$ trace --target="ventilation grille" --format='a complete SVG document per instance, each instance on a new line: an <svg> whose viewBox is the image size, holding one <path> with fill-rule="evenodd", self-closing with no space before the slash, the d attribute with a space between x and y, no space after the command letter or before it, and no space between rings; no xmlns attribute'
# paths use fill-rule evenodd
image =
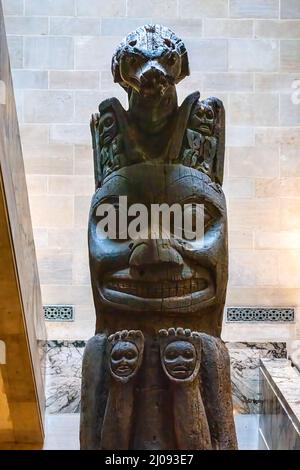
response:
<svg viewBox="0 0 300 470"><path fill-rule="evenodd" d="M44 312L45 320L50 321L74 321L74 307L69 305L47 305L42 308L44 308Z"/></svg>
<svg viewBox="0 0 300 470"><path fill-rule="evenodd" d="M227 310L226 321L229 322L294 322L295 316L294 308L261 308L257 307L253 308L243 307L228 307Z"/></svg>

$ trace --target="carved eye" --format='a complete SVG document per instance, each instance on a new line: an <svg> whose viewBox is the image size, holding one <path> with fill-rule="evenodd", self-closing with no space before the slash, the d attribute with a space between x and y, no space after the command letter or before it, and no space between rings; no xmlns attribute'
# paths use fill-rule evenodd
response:
<svg viewBox="0 0 300 470"><path fill-rule="evenodd" d="M174 47L174 43L169 39L167 38L163 40L165 41L164 42L167 46L168 47L171 49L174 49L175 45Z"/></svg>
<svg viewBox="0 0 300 470"><path fill-rule="evenodd" d="M133 40L129 42L129 44L132 48L133 47L137 44L137 41L135 40Z"/></svg>
<svg viewBox="0 0 300 470"><path fill-rule="evenodd" d="M125 358L130 360L135 358L136 357L136 353L134 351L130 350L128 351L126 351Z"/></svg>
<svg viewBox="0 0 300 470"><path fill-rule="evenodd" d="M214 223L216 217L211 209L207 207L207 204L189 203L185 204L184 211L184 229L182 233L182 238L188 240L195 241L198 237L202 238L203 233Z"/></svg>
<svg viewBox="0 0 300 470"><path fill-rule="evenodd" d="M211 224L214 220L214 216L211 214L207 208L208 207L205 207L204 212L204 226L206 230Z"/></svg>
<svg viewBox="0 0 300 470"><path fill-rule="evenodd" d="M212 119L214 116L213 111L211 109L207 109L206 112L206 117L210 119Z"/></svg>
<svg viewBox="0 0 300 470"><path fill-rule="evenodd" d="M118 361L119 360L122 358L122 352L118 350L113 350L111 356L112 360Z"/></svg>
<svg viewBox="0 0 300 470"><path fill-rule="evenodd" d="M196 112L196 116L200 118L201 120L205 114L205 108L201 105L197 111Z"/></svg>
<svg viewBox="0 0 300 470"><path fill-rule="evenodd" d="M166 359L169 360L167 359L171 360L175 359L178 355L176 350L169 350L171 351L167 351L165 355Z"/></svg>
<svg viewBox="0 0 300 470"><path fill-rule="evenodd" d="M176 63L177 57L175 54L171 54L168 58L168 64L173 65Z"/></svg>
<svg viewBox="0 0 300 470"><path fill-rule="evenodd" d="M137 63L137 59L138 60L136 55L132 54L126 57L126 59L127 63L131 65L133 65Z"/></svg>
<svg viewBox="0 0 300 470"><path fill-rule="evenodd" d="M184 358L189 359L193 357L193 351L189 350L191 349L186 349L188 350L185 350L183 354Z"/></svg>
<svg viewBox="0 0 300 470"><path fill-rule="evenodd" d="M203 228L203 215L204 209L203 204L198 204L191 202L184 205L184 217L183 224L184 222L183 238L190 240L194 240L197 233L201 232Z"/></svg>
<svg viewBox="0 0 300 470"><path fill-rule="evenodd" d="M104 122L104 126L106 127L110 127L113 123L113 119L110 117L109 117L105 119Z"/></svg>

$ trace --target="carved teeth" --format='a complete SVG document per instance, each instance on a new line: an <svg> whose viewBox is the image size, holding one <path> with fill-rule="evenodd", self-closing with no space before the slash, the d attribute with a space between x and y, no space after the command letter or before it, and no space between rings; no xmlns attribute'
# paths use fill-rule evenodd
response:
<svg viewBox="0 0 300 470"><path fill-rule="evenodd" d="M141 282L129 281L127 282L115 280L111 280L106 283L107 288L121 292L144 298L165 298L188 295L192 293L206 289L208 286L208 282L204 279L196 278L178 281L165 281L159 284L152 285L145 282Z"/></svg>

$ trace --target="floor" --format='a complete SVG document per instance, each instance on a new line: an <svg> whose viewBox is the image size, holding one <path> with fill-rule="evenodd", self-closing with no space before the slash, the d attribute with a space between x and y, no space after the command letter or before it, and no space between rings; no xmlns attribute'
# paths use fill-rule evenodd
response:
<svg viewBox="0 0 300 470"><path fill-rule="evenodd" d="M71 414L50 414L46 415L46 422L45 437L44 450L79 450L79 413L73 413Z"/></svg>
<svg viewBox="0 0 300 470"><path fill-rule="evenodd" d="M238 440L238 446L239 450L258 450L259 434L259 414L241 414L235 416L235 420L237 436Z"/></svg>
<svg viewBox="0 0 300 470"><path fill-rule="evenodd" d="M69 414L46 415L46 437L44 447L45 450L79 450L79 414L75 413ZM258 421L259 415L248 415L237 415L235 418L239 449L242 450L258 450Z"/></svg>

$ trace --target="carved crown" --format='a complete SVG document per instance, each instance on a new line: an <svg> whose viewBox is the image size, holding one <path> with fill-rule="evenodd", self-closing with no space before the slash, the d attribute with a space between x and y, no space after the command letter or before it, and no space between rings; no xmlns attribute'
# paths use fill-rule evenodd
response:
<svg viewBox="0 0 300 470"><path fill-rule="evenodd" d="M200 92L193 93L186 98L180 107L177 106L177 99L174 85L189 74L188 55L183 41L170 29L161 25L144 25L126 36L117 49L112 59L112 72L115 82L119 83L132 97L131 91L135 90L137 96L141 96L137 114L133 113L134 101L129 112L125 111L118 100L114 98L103 101L99 106L99 113L93 115L91 121L91 129L94 153L95 183L98 188L106 176L120 168L144 161L153 161L157 164L161 163L182 164L204 173L214 182L222 186L225 143L225 110L221 101L214 97L200 100ZM158 96L166 95L165 101L159 101L161 109L169 105L168 121L154 138L150 131L149 135L139 128L139 120L143 120L143 106L151 107L151 89L159 90ZM143 102L145 93L150 93L147 103ZM164 92L171 89L169 94ZM155 149L159 147L159 154Z"/></svg>
<svg viewBox="0 0 300 470"><path fill-rule="evenodd" d="M225 111L222 101L213 97L203 100L199 100L200 94L196 92L188 96L178 110L176 117L173 121L173 129L161 155L155 160L156 164L166 163L179 164L193 168L206 174L215 183L222 185L223 179L225 144ZM129 132L130 125L126 111L115 97L102 102L99 106L99 113L92 115L91 124L91 129L94 153L95 187L100 187L105 177L120 168L145 161L151 160L146 151L142 152L141 148L137 148L133 132Z"/></svg>

